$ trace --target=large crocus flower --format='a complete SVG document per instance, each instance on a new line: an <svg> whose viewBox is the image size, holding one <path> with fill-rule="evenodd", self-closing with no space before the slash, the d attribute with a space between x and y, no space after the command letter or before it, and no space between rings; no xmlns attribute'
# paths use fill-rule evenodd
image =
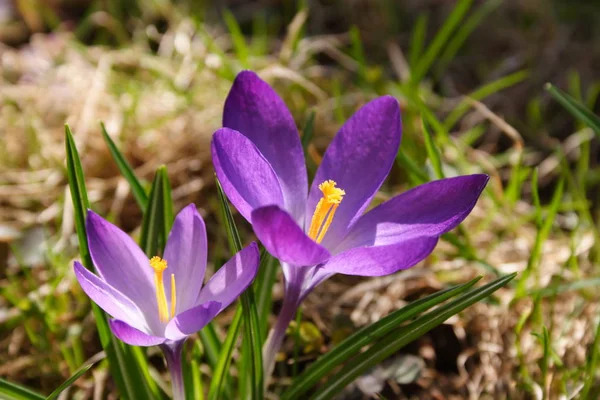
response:
<svg viewBox="0 0 600 400"><path fill-rule="evenodd" d="M342 127L326 151L309 191L304 156L294 120L280 97L253 72L245 71L238 75L225 103L223 122L224 127L215 133L212 142L212 157L217 176L231 202L252 225L256 235L270 253L281 261L285 279L285 294L283 308L264 350L264 364L269 374L286 328L303 298L318 284L335 273L366 276L382 276L413 266L431 253L441 235L457 226L472 210L488 179L487 175L470 175L434 181L415 188L395 197L365 213L367 207L391 169L399 148L401 137L400 105L393 97L385 96L371 101L355 113Z"/></svg>
<svg viewBox="0 0 600 400"><path fill-rule="evenodd" d="M84 292L99 306L114 318L108 322L116 337L128 344L140 346L160 345L164 352L172 377L175 399L183 398L183 387L180 362L181 348L186 338L201 329L243 292L253 280L258 269L259 255L257 245L253 243L239 252L217 271L203 287L203 283L207 261L207 244L205 224L192 203L177 215L162 257L157 256L149 259L128 235L93 212L88 210L86 228L90 253L98 275L93 274L78 262L74 264L75 275Z"/></svg>

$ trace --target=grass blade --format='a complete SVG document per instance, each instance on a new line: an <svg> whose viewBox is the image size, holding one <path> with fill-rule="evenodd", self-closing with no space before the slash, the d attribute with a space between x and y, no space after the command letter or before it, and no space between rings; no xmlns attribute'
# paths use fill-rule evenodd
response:
<svg viewBox="0 0 600 400"><path fill-rule="evenodd" d="M231 363L231 359L241 322L242 318L242 311L239 306L230 325L225 340L222 345L222 349L219 355L215 368L213 369L213 373L209 389L208 400L217 400L226 397L222 394L225 390L224 386L228 378L228 371Z"/></svg>
<svg viewBox="0 0 600 400"><path fill-rule="evenodd" d="M140 350L121 343L113 336L108 325L107 316L96 304L92 302L92 309L95 319L101 344L106 353L112 375L123 399L154 399L158 389L153 381L149 378L147 361ZM84 266L90 270L94 269L89 252L85 226L86 211L90 206L88 199L83 172L80 159L70 128L66 124L65 132L67 176L75 213L75 223L79 244L80 255Z"/></svg>
<svg viewBox="0 0 600 400"><path fill-rule="evenodd" d="M279 266L279 262L264 249L261 253L261 260L257 276L255 280L254 286L256 297L257 311L259 316L263 316L261 323L261 342L265 341L267 336L269 324L268 323L268 318L271 312L272 302L272 288L275 283Z"/></svg>
<svg viewBox="0 0 600 400"><path fill-rule="evenodd" d="M471 100L475 100L480 101L500 91L515 85L524 80L529 76L529 70L522 70L502 77L492 82L486 84L466 95L463 99L446 118L444 122L444 126L446 130L450 130L462 117L469 109L471 106Z"/></svg>
<svg viewBox="0 0 600 400"><path fill-rule="evenodd" d="M204 400L204 396L203 383L201 377L200 364L198 361L200 357L200 350L197 342L191 345L194 347L190 349L188 344L188 350L190 350L192 354L191 359L184 367L184 377L185 399Z"/></svg>
<svg viewBox="0 0 600 400"><path fill-rule="evenodd" d="M140 246L148 257L151 257L160 254L164 248L173 220L173 210L172 201L170 197L170 189L165 165L157 169L151 188L147 208L143 218L140 242Z"/></svg>
<svg viewBox="0 0 600 400"><path fill-rule="evenodd" d="M445 22L436 35L431 44L427 49L414 68L411 78L414 85L419 83L425 76L437 58L454 31L461 22L468 11L473 0L459 0L451 13L448 17Z"/></svg>
<svg viewBox="0 0 600 400"><path fill-rule="evenodd" d="M365 346L371 344L395 329L401 324L407 321L439 304L468 290L481 279L478 277L464 284L443 290L413 302L370 325L355 332L312 364L295 380L290 388L282 395L282 400L295 399L304 394L324 376L359 352Z"/></svg>
<svg viewBox="0 0 600 400"><path fill-rule="evenodd" d="M419 165L405 154L401 149L396 156L396 162L400 168L404 169L408 175L411 182L415 186L423 183L428 182L429 178L427 175Z"/></svg>
<svg viewBox="0 0 600 400"><path fill-rule="evenodd" d="M550 83L546 83L545 88L557 102L558 102L571 114L589 127L600 137L600 117L596 115L582 104L569 95Z"/></svg>
<svg viewBox="0 0 600 400"><path fill-rule="evenodd" d="M314 130L315 111L311 111L306 122L304 126L303 133L301 139L302 147L306 155L306 153L309 145L311 141L313 136Z"/></svg>
<svg viewBox="0 0 600 400"><path fill-rule="evenodd" d="M560 179L554 192L546 215L542 218L541 207L539 200L539 195L537 187L537 170L535 170L532 181L532 195L536 209L536 217L537 231L534 243L526 268L520 278L516 288L515 299L521 298L527 294L526 287L527 282L532 273L535 275L535 286L537 289L539 282L539 265L542 254L543 246L549 235L557 215L562 201L565 181L563 177Z"/></svg>
<svg viewBox="0 0 600 400"><path fill-rule="evenodd" d="M249 58L250 50L247 44L241 29L235 17L229 10L225 9L223 12L224 21L231 36L232 41L234 50L243 68L249 68Z"/></svg>
<svg viewBox="0 0 600 400"><path fill-rule="evenodd" d="M98 357L79 368L75 373L64 382L47 397L46 400L53 400L57 398L60 394L74 383L78 379L90 369L99 361L105 357L101 352L102 357Z"/></svg>
<svg viewBox="0 0 600 400"><path fill-rule="evenodd" d="M0 377L0 398L8 400L43 400L46 398L41 395L33 391L28 388L5 380Z"/></svg>
<svg viewBox="0 0 600 400"><path fill-rule="evenodd" d="M452 316L478 301L488 296L505 285L516 276L516 272L496 280L478 289L466 293L446 304L422 316L405 326L390 333L366 351L356 357L328 381L326 386L311 398L317 400L330 399L340 392L345 386L364 373L414 340L420 337Z"/></svg>
<svg viewBox="0 0 600 400"><path fill-rule="evenodd" d="M174 208L172 196L172 190L166 167L164 166L159 168L159 170L162 175L162 202L163 228L164 242L166 245L166 241L170 233L174 220Z"/></svg>
<svg viewBox="0 0 600 400"><path fill-rule="evenodd" d="M429 160L431 161L434 172L437 179L441 179L444 178L441 156L439 150L434 142L433 138L428 127L427 123L423 118L422 123L422 129L425 142L426 151L428 155Z"/></svg>
<svg viewBox="0 0 600 400"><path fill-rule="evenodd" d="M484 19L502 3L502 0L488 0L481 5L473 14L469 16L461 26L457 30L445 47L443 52L439 58L435 70L436 76L440 76L457 53L471 33L479 26Z"/></svg>
<svg viewBox="0 0 600 400"><path fill-rule="evenodd" d="M242 353L249 356L252 361L247 365L251 366L250 371L242 371L240 375L251 376L251 398L258 400L263 399L263 381L262 348L261 331L254 296L253 286L249 286L251 287L243 293L240 298L242 306L242 313L244 320L244 338L243 345L249 347ZM218 197L220 201L221 209L230 247L232 252L236 253L242 250L242 242L225 195L219 181L217 180ZM233 346L235 341L228 341L232 328L231 326L225 344ZM221 354L226 354L232 351L228 349L224 349ZM235 331L233 336L238 336ZM217 395L217 391L212 394ZM225 375L222 372L221 377Z"/></svg>
<svg viewBox="0 0 600 400"><path fill-rule="evenodd" d="M218 337L213 324L210 323L202 329L199 333L200 340L201 340L204 351L208 365L214 370L221 351L221 343Z"/></svg>
<svg viewBox="0 0 600 400"><path fill-rule="evenodd" d="M408 59L409 65L413 68L417 65L418 61L421 56L425 41L426 37L428 22L428 14L422 13L418 17L411 35L411 39L410 50Z"/></svg>
<svg viewBox="0 0 600 400"><path fill-rule="evenodd" d="M103 137L107 145L112 157L117 165L122 176L126 179L130 186L133 195L142 212L145 212L148 201L148 196L142 185L135 175L133 169L122 153L119 150L114 142L107 133L104 123L101 123L101 128Z"/></svg>
<svg viewBox="0 0 600 400"><path fill-rule="evenodd" d="M538 296L542 298L547 297L555 296L559 294L571 291L576 291L588 288L596 287L600 287L600 277L593 277L591 278L583 279L563 284L555 285L557 284L552 285L552 284L546 287L529 291L526 296L529 297L536 297Z"/></svg>
<svg viewBox="0 0 600 400"><path fill-rule="evenodd" d="M360 32L357 26L352 26L350 29L351 51L352 57L356 61L358 65L358 69L357 73L361 84L365 84L367 81L367 69L363 46L362 44Z"/></svg>
<svg viewBox="0 0 600 400"><path fill-rule="evenodd" d="M65 125L66 160L67 170L67 175L75 216L75 225L79 246L79 250L84 266L89 269L93 269L93 263L89 251L86 233L85 220L86 210L90 208L81 161L69 126Z"/></svg>
<svg viewBox="0 0 600 400"><path fill-rule="evenodd" d="M596 376L598 361L600 357L600 322L599 320L590 352L586 364L586 379L581 394L581 399L587 399L591 389L594 384L596 380Z"/></svg>
<svg viewBox="0 0 600 400"><path fill-rule="evenodd" d="M314 134L314 124L316 112L312 110L309 115L302 131L301 142L305 157L307 161L307 171L310 177L315 172L316 168L316 164L313 157L310 153L310 144Z"/></svg>
<svg viewBox="0 0 600 400"><path fill-rule="evenodd" d="M548 376L548 372L550 367L551 350L550 349L550 339L548 330L546 326L543 326L541 338L543 350L543 354L540 367L541 367L542 375L541 381L545 399L548 399L547 392L547 388L546 384Z"/></svg>

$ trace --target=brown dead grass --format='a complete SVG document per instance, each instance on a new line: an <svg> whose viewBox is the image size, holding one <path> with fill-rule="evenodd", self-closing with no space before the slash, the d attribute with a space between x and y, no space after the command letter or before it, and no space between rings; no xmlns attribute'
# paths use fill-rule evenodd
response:
<svg viewBox="0 0 600 400"><path fill-rule="evenodd" d="M211 135L220 124L221 108L231 82L218 74L226 59L208 48L206 41L185 24L163 38L156 56L141 48L114 50L80 47L67 35L37 35L22 49L1 48L0 101L0 130L3 144L0 155L0 235L6 243L20 236L28 226L47 226L52 233L46 245L74 256L73 212L68 200L64 167L64 122L72 126L83 163L91 202L106 215L117 217L121 225L132 231L141 219L124 178L120 177L101 137L98 121L104 121L109 132L145 182L152 179L153 172L160 164L167 164L177 207L193 201L210 215L213 183L208 147ZM426 366L417 382L408 386L388 385L389 396L429 398L521 398L520 381L523 367L535 382L539 382L540 347L529 323L516 332L521 316L535 313L551 328L553 346L564 367L553 366L547 385L558 382L557 376L582 365L593 337L595 316L600 312L598 304L572 292L544 298L539 310L533 310L533 296L514 301L514 288L498 291L495 304L482 301L406 349L424 359ZM462 282L481 274L493 278L476 263L457 258L453 247L442 242L433 256L420 266L395 276L367 280L337 276L319 287L304 303L305 314L325 336L325 344L341 329L367 325L414 299L447 286L449 282ZM481 256L503 273L525 270L537 231L531 222L532 206L521 201L512 209L499 209L486 196L464 224ZM255 62L267 79L282 78L286 85L299 85L310 105L319 104L317 117L321 132L335 132L331 115L334 104L314 81L325 80L330 71L311 64L310 54L324 51L350 71L357 66L337 49L343 40L337 36L303 41L295 53L284 47L279 56ZM528 288L544 287L559 276L565 283L594 273L588 257L595 238L583 230L572 238L558 228L544 245L538 280L529 282ZM56 378L57 370L65 376L65 368L50 371L34 370L39 352L32 350L22 329L0 329L2 352L12 345L0 374L15 380ZM474 105L480 118L487 118L514 141L516 151L522 151L522 141L515 130L481 104ZM501 173L487 163L486 152L470 149L468 157L499 180ZM9 284L4 275L18 273L14 258L0 259L0 285ZM20 312L0 298L3 324ZM344 98L351 105L364 100L362 93L348 93ZM566 268L570 257L577 257L579 265L577 272ZM302 104L295 92L287 95L291 104ZM217 36L215 40L227 51L227 39ZM75 286L69 274L65 292ZM553 393L552 387L538 387L539 392ZM46 279L44 273L37 275L41 287ZM218 232L216 226L209 226L209 234ZM56 347L48 351L60 354Z"/></svg>

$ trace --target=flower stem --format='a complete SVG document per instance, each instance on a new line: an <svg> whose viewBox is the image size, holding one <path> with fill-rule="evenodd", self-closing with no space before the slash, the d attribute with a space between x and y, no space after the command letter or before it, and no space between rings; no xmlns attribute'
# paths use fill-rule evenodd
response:
<svg viewBox="0 0 600 400"><path fill-rule="evenodd" d="M288 287L284 296L283 304L275 325L271 330L263 349L263 361L265 385L268 384L268 380L274 370L276 356L282 345L287 328L291 322L295 317L296 312L300 302L300 293L296 290L292 290Z"/></svg>
<svg viewBox="0 0 600 400"><path fill-rule="evenodd" d="M184 339L183 341L173 342L168 344L164 344L160 346L166 359L167 367L170 373L171 379L173 400L185 400L185 390L183 378L182 363L182 351L184 343Z"/></svg>

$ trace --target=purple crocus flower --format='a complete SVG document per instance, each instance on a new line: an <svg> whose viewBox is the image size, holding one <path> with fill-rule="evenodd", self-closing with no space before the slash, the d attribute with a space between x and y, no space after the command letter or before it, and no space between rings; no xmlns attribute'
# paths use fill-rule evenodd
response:
<svg viewBox="0 0 600 400"><path fill-rule="evenodd" d="M109 320L110 328L117 338L130 345L145 346L160 345L165 355L172 376L174 399L184 399L180 357L182 345L188 336L200 330L244 291L256 276L259 260L259 252L255 242L239 252L217 271L203 287L207 258L207 244L205 224L194 205L190 204L177 215L166 245L163 258L156 256L149 260L143 252L127 234L91 211L88 211L86 228L90 253L98 275L93 274L78 262L74 264L75 275L84 292L99 306L115 319Z"/></svg>
<svg viewBox="0 0 600 400"><path fill-rule="evenodd" d="M225 103L223 128L215 132L212 143L212 157L217 176L231 202L252 225L256 235L270 253L281 261L285 279L285 296L281 312L264 350L264 364L268 376L288 325L301 301L315 286L335 273L365 276L382 276L413 266L432 252L440 236L457 226L471 211L488 180L487 175L473 175L444 179L428 183L403 193L364 213L393 165L401 141L401 124L399 103L391 96L380 97L363 106L344 124L326 151L309 191L303 150L293 118L282 100L269 85L252 72L244 71L237 76Z"/></svg>

